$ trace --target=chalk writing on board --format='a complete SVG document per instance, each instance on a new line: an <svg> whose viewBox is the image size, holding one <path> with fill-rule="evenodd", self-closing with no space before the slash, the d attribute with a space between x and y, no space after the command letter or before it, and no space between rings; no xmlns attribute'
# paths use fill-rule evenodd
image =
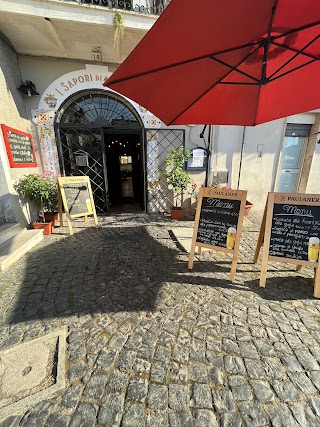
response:
<svg viewBox="0 0 320 427"><path fill-rule="evenodd" d="M196 241L202 243L214 246L225 247L232 249L234 244L239 214L241 201L239 200L222 199L203 197L202 202L199 223Z"/></svg>
<svg viewBox="0 0 320 427"><path fill-rule="evenodd" d="M34 158L30 138L26 136L22 135L9 131L8 132L8 137L11 149L12 156L15 163L34 163Z"/></svg>
<svg viewBox="0 0 320 427"><path fill-rule="evenodd" d="M317 250L319 251L320 223L320 206L275 204L273 212L269 254L274 256L292 259L316 262L318 258Z"/></svg>
<svg viewBox="0 0 320 427"><path fill-rule="evenodd" d="M92 207L88 187L86 183L81 183L73 184L67 183L69 184L63 184L63 187L67 203L67 205L70 215L73 215L90 212L92 211Z"/></svg>

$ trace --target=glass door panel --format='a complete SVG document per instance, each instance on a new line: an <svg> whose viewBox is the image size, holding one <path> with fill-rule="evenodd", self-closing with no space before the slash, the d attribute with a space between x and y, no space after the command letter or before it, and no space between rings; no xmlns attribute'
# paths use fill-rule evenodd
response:
<svg viewBox="0 0 320 427"><path fill-rule="evenodd" d="M292 136L286 136L284 142L282 161L280 173L280 177L278 187L278 192L296 192L298 187L301 170L301 165L302 167L307 141L308 139L304 137Z"/></svg>

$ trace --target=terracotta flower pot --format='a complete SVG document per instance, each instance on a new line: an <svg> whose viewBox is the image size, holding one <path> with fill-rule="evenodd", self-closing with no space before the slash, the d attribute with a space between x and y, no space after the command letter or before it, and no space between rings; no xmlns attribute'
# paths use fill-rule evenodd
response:
<svg viewBox="0 0 320 427"><path fill-rule="evenodd" d="M58 213L56 212L51 212L49 213L45 213L45 216L46 222L52 221L52 225L53 227L57 226L58 218Z"/></svg>
<svg viewBox="0 0 320 427"><path fill-rule="evenodd" d="M52 229L52 221L43 223L39 222L33 222L32 224L34 229L43 229L43 234L46 235L51 235Z"/></svg>
<svg viewBox="0 0 320 427"><path fill-rule="evenodd" d="M180 220L181 220L183 216L183 212L182 208L173 208L171 211L171 219Z"/></svg>

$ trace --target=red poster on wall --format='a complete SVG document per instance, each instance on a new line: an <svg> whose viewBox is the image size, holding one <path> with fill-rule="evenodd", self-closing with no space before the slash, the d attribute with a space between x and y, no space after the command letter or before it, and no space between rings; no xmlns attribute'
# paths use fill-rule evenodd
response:
<svg viewBox="0 0 320 427"><path fill-rule="evenodd" d="M1 126L3 134L7 152L8 157L11 168L20 168L37 167L37 163L33 140L32 139L32 135L12 128L2 124Z"/></svg>

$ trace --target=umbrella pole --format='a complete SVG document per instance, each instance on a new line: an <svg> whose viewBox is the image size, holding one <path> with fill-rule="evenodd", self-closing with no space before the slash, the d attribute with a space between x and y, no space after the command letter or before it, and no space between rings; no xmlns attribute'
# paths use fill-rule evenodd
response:
<svg viewBox="0 0 320 427"><path fill-rule="evenodd" d="M245 138L246 130L246 126L244 126L242 138L241 152L240 157L239 172L238 176L238 180L237 189L239 189L240 181L241 172L242 164L243 153Z"/></svg>
<svg viewBox="0 0 320 427"><path fill-rule="evenodd" d="M208 185L209 171L210 163L209 163L211 152L211 125L204 125L204 127L201 133L200 134L200 138L204 139L205 150L207 157L206 167L205 178L205 187L209 186ZM207 127L208 127L208 144L206 141L204 135L204 133Z"/></svg>

